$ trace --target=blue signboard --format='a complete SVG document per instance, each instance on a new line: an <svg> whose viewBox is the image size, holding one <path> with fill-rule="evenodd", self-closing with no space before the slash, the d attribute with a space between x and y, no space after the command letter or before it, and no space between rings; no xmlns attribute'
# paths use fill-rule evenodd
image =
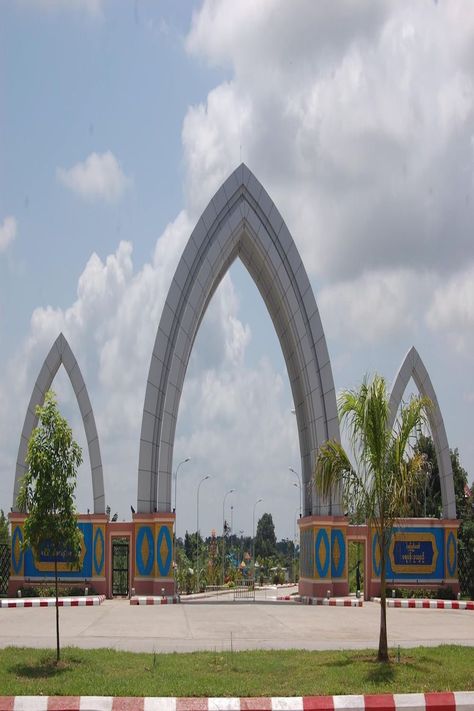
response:
<svg viewBox="0 0 474 711"><path fill-rule="evenodd" d="M425 527L421 528L415 527L397 528L393 531L388 550L386 569L387 580L393 579L410 581L421 580L441 580L445 577L444 572L444 529L437 527ZM378 547L375 536L373 548L373 568L376 575L380 575L380 564Z"/></svg>
<svg viewBox="0 0 474 711"><path fill-rule="evenodd" d="M88 578L92 577L92 523L86 522L79 522L78 527L81 533L82 541L79 566L71 569L70 556L70 552L66 546L59 552L58 563L58 573L61 578ZM41 549L39 560L34 557L32 551L28 548L25 552L24 576L28 578L41 578L54 576L54 557L47 541L45 541Z"/></svg>
<svg viewBox="0 0 474 711"><path fill-rule="evenodd" d="M414 567L424 567L433 568L435 553L435 542L434 538L428 539L417 540L412 537L402 540L399 538L395 537L393 548L393 557L394 563L398 568L407 570Z"/></svg>

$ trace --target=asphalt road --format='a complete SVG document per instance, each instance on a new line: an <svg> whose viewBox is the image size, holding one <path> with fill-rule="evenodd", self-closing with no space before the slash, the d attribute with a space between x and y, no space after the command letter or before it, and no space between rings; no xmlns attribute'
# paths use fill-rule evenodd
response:
<svg viewBox="0 0 474 711"><path fill-rule="evenodd" d="M134 651L172 651L219 650L278 649L299 648L303 649L376 648L378 644L380 605L367 601L362 608L310 606L275 601L276 592L268 591L257 596L257 602L233 602L231 597L173 605L133 606L126 600L108 600L98 607L60 608L61 641L63 646L70 645L86 648L104 647ZM408 609L387 609L389 645L404 647L452 643L474 646L474 611ZM0 609L0 647L10 646L55 647L55 608Z"/></svg>

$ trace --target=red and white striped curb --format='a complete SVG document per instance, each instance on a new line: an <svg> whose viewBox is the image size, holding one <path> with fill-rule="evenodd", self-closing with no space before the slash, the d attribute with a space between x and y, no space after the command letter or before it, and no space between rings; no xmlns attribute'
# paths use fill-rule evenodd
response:
<svg viewBox="0 0 474 711"><path fill-rule="evenodd" d="M440 692L442 693L328 696L296 697L220 698L128 697L103 697L85 696L79 697L37 696L0 697L0 711L336 711L340 709L350 711L474 711L474 692Z"/></svg>
<svg viewBox="0 0 474 711"><path fill-rule="evenodd" d="M175 604L180 602L179 597L175 596L134 596L130 598L130 605L152 605Z"/></svg>
<svg viewBox="0 0 474 711"><path fill-rule="evenodd" d="M437 600L435 599L411 599L387 598L386 602L387 607L396 608L404 608L443 609L470 610L474 611L474 601ZM372 598L372 602L380 602L380 598Z"/></svg>
<svg viewBox="0 0 474 711"><path fill-rule="evenodd" d="M21 608L44 607L54 607L56 603L55 598L8 598L4 599L0 599L0 608ZM77 597L73 597L59 598L58 603L58 607L68 607L91 606L100 605L105 599L105 595L97 595L99 596Z"/></svg>
<svg viewBox="0 0 474 711"><path fill-rule="evenodd" d="M363 607L363 600L354 598L316 598L312 597L302 596L296 599L302 604L315 605L335 606L348 607Z"/></svg>

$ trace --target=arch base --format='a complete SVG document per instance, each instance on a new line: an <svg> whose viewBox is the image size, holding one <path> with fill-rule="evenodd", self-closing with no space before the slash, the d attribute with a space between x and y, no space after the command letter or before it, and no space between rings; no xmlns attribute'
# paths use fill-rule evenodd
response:
<svg viewBox="0 0 474 711"><path fill-rule="evenodd" d="M321 598L349 595L349 542L363 543L364 551L361 561L363 573L361 591L366 599L380 595L381 586L380 573L380 557L375 530L367 525L350 525L345 517L308 516L300 519L300 569L299 594L304 597ZM398 520L394 527L386 559L386 586L389 596L393 590L439 589L448 590L455 596L459 591L457 534L459 525L458 519L407 518Z"/></svg>
<svg viewBox="0 0 474 711"><path fill-rule="evenodd" d="M348 522L345 516L307 516L299 519L298 523L300 530L300 577L298 585L300 595L305 597L316 598L339 596L346 596L349 592L347 556L347 534Z"/></svg>
<svg viewBox="0 0 474 711"><path fill-rule="evenodd" d="M102 594L110 598L114 595L127 596L134 594L152 596L174 596L175 588L173 560L174 556L174 526L175 514L155 513L151 514L135 514L132 521L109 521L105 514L77 514L77 521L82 537L82 547L79 566L73 570L67 561L58 563L59 571L60 590L74 588L78 591L88 589L89 594ZM30 548L23 550L25 514L10 512L9 517L12 534L11 567L8 591L8 597L16 597L19 590L25 591L22 595L28 595L28 588L54 584L54 561L47 556L35 558ZM128 565L124 566L127 580L123 581L124 572L121 567L121 579L117 581L114 576L113 541L127 542L128 546ZM121 591L117 590L117 583L126 587Z"/></svg>

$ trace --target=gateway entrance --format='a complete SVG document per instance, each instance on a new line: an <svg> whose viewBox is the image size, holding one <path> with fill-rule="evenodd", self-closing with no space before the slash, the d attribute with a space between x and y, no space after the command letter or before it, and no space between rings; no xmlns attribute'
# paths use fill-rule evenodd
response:
<svg viewBox="0 0 474 711"><path fill-rule="evenodd" d="M129 545L128 541L112 540L112 596L128 596L129 592Z"/></svg>

